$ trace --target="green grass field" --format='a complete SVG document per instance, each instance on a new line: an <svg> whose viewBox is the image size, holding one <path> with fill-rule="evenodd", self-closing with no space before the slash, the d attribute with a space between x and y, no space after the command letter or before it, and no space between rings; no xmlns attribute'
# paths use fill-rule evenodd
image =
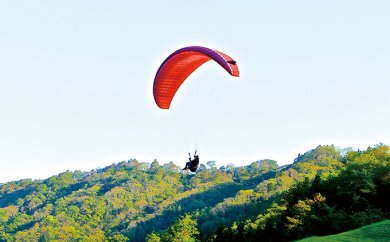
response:
<svg viewBox="0 0 390 242"><path fill-rule="evenodd" d="M386 220L381 222L376 223L357 229L342 233L334 235L319 237L311 237L298 241L303 242L316 241L316 242L345 241L354 241L352 242L360 241L364 242L377 241L390 242L390 220Z"/></svg>

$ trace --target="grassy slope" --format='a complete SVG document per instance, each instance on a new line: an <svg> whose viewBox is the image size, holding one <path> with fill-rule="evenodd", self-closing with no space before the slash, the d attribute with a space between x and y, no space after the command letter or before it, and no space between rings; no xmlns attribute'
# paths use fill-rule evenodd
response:
<svg viewBox="0 0 390 242"><path fill-rule="evenodd" d="M334 235L319 237L312 237L301 240L298 241L302 242L317 241L321 242L340 241L362 241L366 242L373 241L386 241L386 242L390 241L390 220L386 220L381 222L376 223L357 229L342 233Z"/></svg>

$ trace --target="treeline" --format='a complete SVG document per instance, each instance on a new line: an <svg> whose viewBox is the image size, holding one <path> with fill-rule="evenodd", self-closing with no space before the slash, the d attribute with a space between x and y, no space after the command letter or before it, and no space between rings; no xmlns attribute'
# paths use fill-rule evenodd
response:
<svg viewBox="0 0 390 242"><path fill-rule="evenodd" d="M248 166L236 167L232 165L218 168L212 161L200 167L196 175L184 172L172 162L162 165L156 160L151 163L143 163L133 159L89 172L67 172L42 180L23 180L0 185L0 241L49 241L53 240L66 241L82 240L105 241L213 241L272 240L289 240L315 234L328 234L347 230L389 217L384 195L388 193L390 176L389 172L390 152L388 146L379 145L364 151L353 151L339 150L332 146L320 146L297 157L292 165L280 167L272 160L263 160L255 162Z"/></svg>
<svg viewBox="0 0 390 242"><path fill-rule="evenodd" d="M0 185L0 241L49 241L54 240L67 241L71 240L118 241L144 241L147 234L153 231L164 229L186 213L199 211L222 202L227 198L235 196L237 192L243 189L256 186L257 182L268 177L270 172L276 170L277 166L276 162L271 160L258 161L247 167L236 167L232 165L217 168L212 161L200 166L199 171L195 176L183 171L172 162L162 165L156 160L151 163L144 163L133 159L89 172L68 171L44 180L35 180L27 179L8 183ZM230 222L235 218L225 218Z"/></svg>
<svg viewBox="0 0 390 242"><path fill-rule="evenodd" d="M188 241L204 240L211 241L290 241L314 235L326 235L343 232L386 219L390 219L390 209L387 198L390 191L390 150L388 146L380 145L373 148L369 148L365 151L350 151L340 160L344 165L335 172L325 172L320 169L314 177L306 176L303 181L295 182L292 187L281 194L277 200L265 211L259 214L256 218L237 221L229 226L221 226L215 233L209 234L206 238L201 236L196 227L190 225L196 223L196 217L185 216L165 231L149 234L147 238L148 241L170 241L179 237L188 238ZM325 160L333 162L334 156L328 156L330 152L318 152L321 147L296 158L294 165L296 168L313 164L318 164ZM186 234L181 231L175 232L175 227L185 228Z"/></svg>

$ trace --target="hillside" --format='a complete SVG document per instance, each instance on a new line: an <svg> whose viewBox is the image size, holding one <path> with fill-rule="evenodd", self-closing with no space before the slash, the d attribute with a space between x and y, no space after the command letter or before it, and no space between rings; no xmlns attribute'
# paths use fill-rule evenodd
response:
<svg viewBox="0 0 390 242"><path fill-rule="evenodd" d="M367 242L375 241L379 242L381 241L386 242L390 240L390 220L386 220L381 222L376 223L353 230L346 232L334 235L318 237L312 237L301 240L298 242L327 242L336 241Z"/></svg>
<svg viewBox="0 0 390 242"><path fill-rule="evenodd" d="M147 241L172 241L175 236L179 236L179 231L193 231L187 236L192 239L215 241L225 241L227 237L234 241L241 241L243 236L248 240L259 237L272 239L276 238L275 231L283 238L302 238L316 233L314 229L306 228L307 224L325 223L329 220L319 221L305 218L314 218L323 212L324 218L341 223L330 226L325 230L327 234L348 230L349 219L355 219L353 226L357 227L381 220L389 216L382 195L389 193L389 169L390 155L388 146L379 145L364 152L343 152L332 146L320 146L297 157L292 165L280 167L272 160L262 160L254 162L248 166L236 167L232 165L217 168L214 161L201 165L196 175L184 172L172 162L160 165L157 159L151 163L139 162L135 159L122 162L88 172L68 171L44 180L21 180L0 185L0 241L76 240L115 241L144 241L148 234ZM335 194L333 187L348 180L352 182L344 185L345 189ZM358 211L354 218L344 212L346 204L351 205L351 211ZM309 214L302 215L297 204L304 208L313 208ZM320 204L323 210L316 210L316 204ZM288 229L292 233L282 233ZM371 210L365 209L368 203ZM356 174L363 169L365 173ZM321 191L321 196L315 195Z"/></svg>

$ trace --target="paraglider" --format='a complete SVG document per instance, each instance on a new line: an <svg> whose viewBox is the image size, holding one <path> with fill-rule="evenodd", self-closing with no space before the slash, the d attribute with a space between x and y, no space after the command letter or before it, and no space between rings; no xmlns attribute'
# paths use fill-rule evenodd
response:
<svg viewBox="0 0 390 242"><path fill-rule="evenodd" d="M213 50L206 47L196 46L191 46L182 48L174 52L166 58L164 62L160 66L155 77L153 87L153 93L155 101L158 107L162 109L169 109L172 101L179 88L187 78L192 73L209 60L214 60L232 76L239 77L239 70L235 60L234 60L229 56L219 51ZM199 158L195 150L194 159L191 159L191 155L189 153L189 162L187 162L183 170L189 169L192 172L196 172L199 165Z"/></svg>
<svg viewBox="0 0 390 242"><path fill-rule="evenodd" d="M206 62L210 60L213 60L226 70L230 75L237 77L239 76L239 70L236 62L229 56L221 52L204 47L198 46L190 46L178 50L168 56L166 60L162 63L155 76L153 88L153 93L155 101L158 107L162 109L169 109L173 98L179 88L189 75Z"/></svg>
<svg viewBox="0 0 390 242"><path fill-rule="evenodd" d="M191 159L191 156L189 152L189 162L187 162L184 169L182 170L186 170L188 169L192 172L196 172L197 169L199 165L199 156L197 155L197 151L195 151L194 158L195 159Z"/></svg>

